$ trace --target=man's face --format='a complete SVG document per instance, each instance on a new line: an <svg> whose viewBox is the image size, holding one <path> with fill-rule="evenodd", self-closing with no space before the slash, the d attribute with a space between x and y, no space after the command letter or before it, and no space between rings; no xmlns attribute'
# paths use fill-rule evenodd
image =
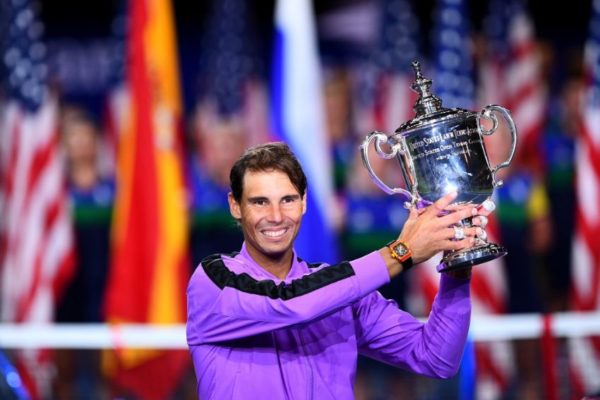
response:
<svg viewBox="0 0 600 400"><path fill-rule="evenodd" d="M247 171L244 176L242 197L240 203L236 202L231 193L229 195L230 210L233 217L237 219L241 224L248 251L257 262L279 259L291 251L293 242L299 230L302 217L306 209L306 202L285 173L278 171Z"/></svg>

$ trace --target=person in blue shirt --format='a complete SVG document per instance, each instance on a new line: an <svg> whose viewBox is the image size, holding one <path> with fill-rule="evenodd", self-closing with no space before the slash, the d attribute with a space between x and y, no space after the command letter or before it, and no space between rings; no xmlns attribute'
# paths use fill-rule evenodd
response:
<svg viewBox="0 0 600 400"><path fill-rule="evenodd" d="M572 248L571 243L575 228L575 140L581 128L582 115L581 115L584 85L582 79L576 76L567 80L563 85L562 89L551 110L542 143L542 150L544 166L544 177L550 203L550 213L554 226L552 240L547 253L545 263L549 310L555 312L568 310L569 294L572 282L571 259Z"/></svg>
<svg viewBox="0 0 600 400"><path fill-rule="evenodd" d="M203 115L203 110L199 109L196 114L191 133L191 152L187 154L186 175L189 191L190 215L190 253L192 270L206 256L221 251L233 251L239 248L243 240L243 236L229 212L227 197L229 190L229 170L231 165L243 151L246 145L245 137L242 131L241 124L236 119L211 119Z"/></svg>

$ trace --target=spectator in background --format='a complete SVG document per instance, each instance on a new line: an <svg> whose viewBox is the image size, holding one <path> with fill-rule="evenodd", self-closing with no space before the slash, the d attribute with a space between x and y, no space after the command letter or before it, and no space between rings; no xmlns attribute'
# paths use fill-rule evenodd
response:
<svg viewBox="0 0 600 400"><path fill-rule="evenodd" d="M547 251L552 235L552 226L550 218L548 194L539 173L533 172L529 165L535 164L528 158L535 155L517 151L510 168L500 170L497 177L505 183L494 191L497 208L496 212L500 233L501 243L507 248L508 254L503 258L508 288L506 309L508 313L540 313L546 311L543 301L543 255ZM514 391L517 399L536 399L541 394L539 371L540 350L538 340L518 340L513 343L513 348L516 366ZM487 147L492 159L496 159L508 153L505 144L496 143ZM504 132L498 132L491 136L501 140Z"/></svg>
<svg viewBox="0 0 600 400"><path fill-rule="evenodd" d="M61 119L61 133L67 164L68 188L74 217L77 265L75 274L57 308L56 321L64 323L95 323L104 321L102 309L109 260L111 219L115 188L115 183L113 177L102 175L99 166L99 146L100 136L98 128L90 116L84 110L69 107L64 109ZM59 377L57 391L58 398L84 398L91 393L101 393L100 383L99 356L98 351L80 351L66 350L57 353L57 364ZM69 386L69 382L74 382L74 386Z"/></svg>
<svg viewBox="0 0 600 400"><path fill-rule="evenodd" d="M194 116L191 137L192 141L191 152L188 156L186 172L190 190L191 217L190 232L190 247L193 269L204 257L218 252L238 250L243 240L243 235L230 214L227 196L229 189L229 168L242 153L246 146L245 134L241 121L236 118L221 119L209 110L199 107Z"/></svg>
<svg viewBox="0 0 600 400"><path fill-rule="evenodd" d="M353 158L358 154L358 139L355 135L352 124L352 84L349 71L343 66L332 66L325 72L324 100L326 124L333 171L332 177L337 206L332 210L334 225L338 233L338 239L342 235L347 216L346 211L346 198L348 182L352 173Z"/></svg>
<svg viewBox="0 0 600 400"><path fill-rule="evenodd" d="M550 113L543 141L543 146L545 182L550 202L550 213L554 228L545 263L546 273L548 307L551 312L568 311L569 292L571 285L571 255L575 216L575 188L574 183L575 169L574 165L575 149L575 140L581 128L584 88L582 79L577 76L569 79L564 83L559 96Z"/></svg>
<svg viewBox="0 0 600 400"><path fill-rule="evenodd" d="M338 66L329 69L325 74L324 98L325 102L327 130L332 156L334 171L333 179L336 192L339 196L343 195L346 189L350 167L358 150L357 137L353 133L351 110L352 110L351 93L352 88L349 73L344 67Z"/></svg>

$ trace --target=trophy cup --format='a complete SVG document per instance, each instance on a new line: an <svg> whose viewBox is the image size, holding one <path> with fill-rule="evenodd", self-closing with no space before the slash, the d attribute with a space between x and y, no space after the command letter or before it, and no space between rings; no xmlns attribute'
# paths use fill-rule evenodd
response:
<svg viewBox="0 0 600 400"><path fill-rule="evenodd" d="M451 191L459 192L455 203L478 205L490 197L494 189L502 185L502 181L496 179L497 170L509 166L516 150L517 134L515 124L508 110L498 105L488 105L478 113L458 108L444 108L440 99L430 92L432 81L423 77L419 62L413 61L412 65L417 77L411 88L420 95L413 108L416 113L415 118L404 123L391 135L376 131L370 133L360 146L363 163L375 184L388 194L399 194L405 197L405 207L425 207ZM478 237L474 246L468 249L445 252L438 268L439 272L461 269L486 262L507 254L506 248ZM492 135L498 128L498 113L505 119L510 129L511 143L510 153L507 160L491 168L483 139L485 135ZM370 165L368 153L369 147L373 141L378 155L385 159L396 158L400 165L404 181L408 190L400 187L390 187L379 178ZM462 226L471 226L471 218L460 221Z"/></svg>

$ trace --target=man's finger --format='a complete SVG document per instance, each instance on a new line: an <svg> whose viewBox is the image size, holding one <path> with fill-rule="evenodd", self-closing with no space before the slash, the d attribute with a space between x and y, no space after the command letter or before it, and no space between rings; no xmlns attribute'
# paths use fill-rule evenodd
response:
<svg viewBox="0 0 600 400"><path fill-rule="evenodd" d="M479 237L483 235L485 231L478 227L461 227L451 226L440 231L440 237L451 240L457 240L459 241L465 239L463 238L475 237L475 236Z"/></svg>
<svg viewBox="0 0 600 400"><path fill-rule="evenodd" d="M486 227L489 221L487 217L483 215L479 215L475 217L474 217L472 221L473 225L476 225L481 227L484 228Z"/></svg>
<svg viewBox="0 0 600 400"><path fill-rule="evenodd" d="M447 194L442 197L435 202L429 207L427 208L437 215L438 214L442 211L446 210L447 208L457 196L457 192L454 191Z"/></svg>
<svg viewBox="0 0 600 400"><path fill-rule="evenodd" d="M473 205L469 203L453 203L455 204L451 204L446 207L446 210L451 211L455 211L460 210L467 207L473 207Z"/></svg>
<svg viewBox="0 0 600 400"><path fill-rule="evenodd" d="M478 208L478 214L486 216L490 214L494 211L496 207L495 203L491 200L487 198Z"/></svg>
<svg viewBox="0 0 600 400"><path fill-rule="evenodd" d="M438 222L444 226L451 226L456 224L460 221L467 218L477 215L477 209L472 206L471 207L467 207L458 211L452 212L444 216L440 217Z"/></svg>

